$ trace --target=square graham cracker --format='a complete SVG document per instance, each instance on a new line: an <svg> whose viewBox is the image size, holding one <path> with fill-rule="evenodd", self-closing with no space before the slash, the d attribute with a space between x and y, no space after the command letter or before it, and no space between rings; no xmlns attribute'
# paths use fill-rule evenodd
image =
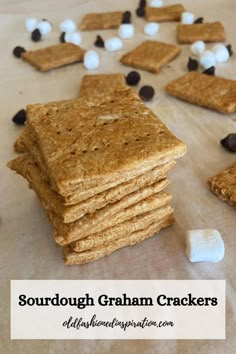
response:
<svg viewBox="0 0 236 354"><path fill-rule="evenodd" d="M215 176L208 179L208 184L210 188L220 199L229 204L235 208L236 208L236 160L235 162L221 172Z"/></svg>
<svg viewBox="0 0 236 354"><path fill-rule="evenodd" d="M55 45L48 47L32 51L27 51L21 54L21 58L33 66L38 70L44 72L48 71L52 69L77 62L82 62L85 52L85 50L76 45L69 43L60 43L62 44Z"/></svg>
<svg viewBox="0 0 236 354"><path fill-rule="evenodd" d="M90 13L85 15L79 27L81 31L99 30L106 29L115 29L119 27L121 23L123 15L123 12L119 11L113 11L115 12L94 13Z"/></svg>
<svg viewBox="0 0 236 354"><path fill-rule="evenodd" d="M198 40L201 40L205 42L213 42L224 41L226 37L224 28L221 22L213 22L213 23L191 24L178 24L177 27L177 41L180 43L185 44L189 44L194 42Z"/></svg>
<svg viewBox="0 0 236 354"><path fill-rule="evenodd" d="M185 10L184 6L181 4L175 4L173 5L161 7L150 7L148 5L145 9L145 17L147 21L152 22L176 21L180 21L182 12L186 11Z"/></svg>
<svg viewBox="0 0 236 354"><path fill-rule="evenodd" d="M158 73L162 67L177 56L178 56L181 50L180 48L174 45L156 41L151 40L147 40L141 44L133 50L125 54L121 57L120 62L125 65L155 73Z"/></svg>
<svg viewBox="0 0 236 354"><path fill-rule="evenodd" d="M202 73L190 72L186 74L169 83L165 88L166 92L171 95L178 98L194 104L212 109L222 113L232 113L236 111L236 81L226 79L214 76L207 75Z"/></svg>
<svg viewBox="0 0 236 354"><path fill-rule="evenodd" d="M115 181L116 185L133 178L157 166L175 159L183 155L186 150L185 144L174 136L147 106L143 104L134 91L130 88L116 91L109 95L88 97L65 101L46 104L27 105L27 126L33 133L36 139L40 153L49 177L50 182L61 195L69 195L76 190L78 193L90 188L97 188L101 183L101 189L109 182Z"/></svg>
<svg viewBox="0 0 236 354"><path fill-rule="evenodd" d="M117 89L122 88L126 86L125 78L124 74L118 74L108 74L90 75L86 75L83 77L80 89L80 97L90 96L103 95L111 92Z"/></svg>
<svg viewBox="0 0 236 354"><path fill-rule="evenodd" d="M175 220L174 216L173 214L160 221L155 222L145 229L134 232L128 236L124 235L118 239L108 245L106 245L81 252L75 252L69 245L64 248L64 261L66 265L85 264L83 263L91 262L110 254L117 250L126 246L134 245L143 241L153 236L158 233L163 229L173 224Z"/></svg>

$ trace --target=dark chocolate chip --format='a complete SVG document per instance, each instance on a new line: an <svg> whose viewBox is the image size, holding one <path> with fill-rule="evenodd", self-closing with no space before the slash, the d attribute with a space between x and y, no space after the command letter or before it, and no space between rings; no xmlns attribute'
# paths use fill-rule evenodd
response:
<svg viewBox="0 0 236 354"><path fill-rule="evenodd" d="M26 119L26 111L27 110L23 109L19 111L14 115L14 117L12 119L13 122L18 125L23 125L25 123Z"/></svg>
<svg viewBox="0 0 236 354"><path fill-rule="evenodd" d="M155 92L153 88L154 87L148 86L143 86L139 91L139 95L142 100L147 102L148 101L152 100L152 99L154 96Z"/></svg>
<svg viewBox="0 0 236 354"><path fill-rule="evenodd" d="M230 58L233 54L232 47L229 43L228 45L226 45L227 50L228 50Z"/></svg>
<svg viewBox="0 0 236 354"><path fill-rule="evenodd" d="M31 37L31 39L35 42L41 41L40 40L42 36L40 31L38 30L40 29L36 29L32 32Z"/></svg>
<svg viewBox="0 0 236 354"><path fill-rule="evenodd" d="M136 14L138 17L144 17L145 15L145 8L143 7L139 7L138 9L137 7Z"/></svg>
<svg viewBox="0 0 236 354"><path fill-rule="evenodd" d="M141 78L139 73L136 71L131 71L131 73L130 71L126 77L126 83L131 86L134 86L138 84Z"/></svg>
<svg viewBox="0 0 236 354"><path fill-rule="evenodd" d="M140 8L145 8L147 4L147 1L145 0L140 0L139 5Z"/></svg>
<svg viewBox="0 0 236 354"><path fill-rule="evenodd" d="M211 75L214 76L215 74L215 67L213 66L203 71L203 74Z"/></svg>
<svg viewBox="0 0 236 354"><path fill-rule="evenodd" d="M100 35L97 35L96 39L94 43L95 46L100 48L104 48L104 41Z"/></svg>
<svg viewBox="0 0 236 354"><path fill-rule="evenodd" d="M194 22L195 24L199 24L203 23L204 19L203 17L201 17L197 18Z"/></svg>
<svg viewBox="0 0 236 354"><path fill-rule="evenodd" d="M198 69L199 65L198 61L189 57L189 61L188 62L187 67L189 71L196 71Z"/></svg>
<svg viewBox="0 0 236 354"><path fill-rule="evenodd" d="M20 46L16 46L13 51L13 55L17 58L20 58L22 53L26 52L26 50L22 47Z"/></svg>
<svg viewBox="0 0 236 354"><path fill-rule="evenodd" d="M220 141L222 146L228 150L232 152L236 152L236 133L231 133L233 134L230 134Z"/></svg>
<svg viewBox="0 0 236 354"><path fill-rule="evenodd" d="M61 43L65 43L65 32L62 32L59 38L59 40Z"/></svg>
<svg viewBox="0 0 236 354"><path fill-rule="evenodd" d="M123 13L123 15L121 23L124 24L130 24L131 22L131 12L129 11L127 11Z"/></svg>

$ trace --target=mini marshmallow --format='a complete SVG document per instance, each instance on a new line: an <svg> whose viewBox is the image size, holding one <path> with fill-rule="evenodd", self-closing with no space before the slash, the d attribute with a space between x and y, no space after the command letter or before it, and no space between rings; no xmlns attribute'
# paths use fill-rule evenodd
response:
<svg viewBox="0 0 236 354"><path fill-rule="evenodd" d="M214 54L211 51L207 50L200 56L200 62L201 66L205 69L207 69L213 66L215 66L216 62Z"/></svg>
<svg viewBox="0 0 236 354"><path fill-rule="evenodd" d="M74 32L76 29L76 25L74 21L70 19L68 19L64 20L64 21L60 23L60 28L61 32Z"/></svg>
<svg viewBox="0 0 236 354"><path fill-rule="evenodd" d="M159 24L154 22L149 22L151 23L146 24L144 28L144 33L149 36L155 36L158 31L159 31Z"/></svg>
<svg viewBox="0 0 236 354"><path fill-rule="evenodd" d="M70 33L66 32L64 38L65 42L70 43L72 43L76 45L80 45L81 41L82 41L81 37L80 32L74 32L72 33L68 32Z"/></svg>
<svg viewBox="0 0 236 354"><path fill-rule="evenodd" d="M191 262L205 261L212 262L217 262L221 261L224 257L224 253L225 251L223 239L218 231L213 229L204 229L202 230L191 230L187 231L186 240L186 253L188 257Z"/></svg>
<svg viewBox="0 0 236 354"><path fill-rule="evenodd" d="M225 46L226 45L221 44L217 44L213 46L211 50L215 57L215 59L217 63L221 63L226 62L229 58L229 52Z"/></svg>
<svg viewBox="0 0 236 354"><path fill-rule="evenodd" d="M196 41L191 45L191 49L190 47L192 53L195 55L200 56L205 50L205 44L204 42L199 40L200 41Z"/></svg>
<svg viewBox="0 0 236 354"><path fill-rule="evenodd" d="M25 27L27 31L31 33L32 32L37 28L38 20L35 18L27 18L25 22Z"/></svg>
<svg viewBox="0 0 236 354"><path fill-rule="evenodd" d="M153 7L163 7L164 5L163 1L161 0L153 0L150 2L150 6Z"/></svg>
<svg viewBox="0 0 236 354"><path fill-rule="evenodd" d="M85 66L87 70L93 70L98 68L100 64L100 60L99 56L96 51L92 50L90 50L86 52L84 56L84 66Z"/></svg>
<svg viewBox="0 0 236 354"><path fill-rule="evenodd" d="M42 35L46 35L52 31L52 27L51 23L50 23L47 21L45 21L41 20L37 25L37 29L39 30Z"/></svg>
<svg viewBox="0 0 236 354"><path fill-rule="evenodd" d="M120 38L116 37L113 37L105 41L105 48L106 50L111 52L119 50L123 47L123 43Z"/></svg>
<svg viewBox="0 0 236 354"><path fill-rule="evenodd" d="M121 24L118 31L119 35L122 39L129 39L133 37L134 35L134 26L131 24Z"/></svg>
<svg viewBox="0 0 236 354"><path fill-rule="evenodd" d="M193 13L187 12L183 12L181 16L181 23L184 24L192 24L194 23L194 19L195 17Z"/></svg>

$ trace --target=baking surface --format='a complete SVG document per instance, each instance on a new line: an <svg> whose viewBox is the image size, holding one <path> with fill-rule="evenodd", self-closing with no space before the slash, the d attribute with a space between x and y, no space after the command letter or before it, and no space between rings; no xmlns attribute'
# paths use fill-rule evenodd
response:
<svg viewBox="0 0 236 354"><path fill-rule="evenodd" d="M66 18L72 18L79 24L83 16L90 11L127 10L135 11L138 1L134 0L125 1L99 0L85 1L79 0L57 1L53 0L41 1L0 0L0 24L1 54L0 58L1 116L0 140L1 144L0 223L0 353L107 353L146 353L150 354L159 353L219 353L232 354L236 349L236 301L236 269L235 265L236 243L236 226L235 209L220 201L208 188L206 182L208 177L213 176L236 159L236 154L227 152L220 146L219 141L228 134L236 131L236 114L224 115L180 101L166 95L163 89L166 84L186 72L186 64L190 54L189 45L182 45L181 55L161 70L157 75L139 70L142 77L140 85L150 84L155 88L156 94L154 101L148 105L172 131L187 144L188 150L187 154L177 161L177 165L170 175L171 185L167 188L173 195L172 205L175 209L176 221L175 225L163 231L159 235L136 246L124 248L97 262L80 266L69 267L64 265L62 251L53 241L53 231L34 193L28 189L26 181L6 168L7 161L14 157L12 146L22 129L11 122L12 116L27 104L74 98L78 97L82 76L88 73L81 63L57 69L47 73L40 73L26 63L13 57L12 50L17 45L21 45L28 49L37 49L48 45L57 44L60 33L58 26L60 22ZM10 341L10 304L10 279L210 279L226 279L226 340L168 341ZM220 231L225 243L225 258L219 263L190 263L185 254L185 230L197 228L214 228ZM196 17L204 17L205 21L221 21L225 27L227 40L236 52L236 31L233 14L236 10L236 2L232 0L184 0L183 3L188 11L195 13ZM143 34L144 20L133 16L136 33L134 39L124 41L124 47L120 52L110 53L98 48L101 58L101 65L99 69L90 73L128 73L131 69L120 64L118 60L123 54L134 48L148 37ZM39 43L33 43L24 28L24 21L27 16L49 19L54 24L53 32ZM176 23L161 23L160 30L155 39L176 44ZM217 65L216 74L223 77L236 80L236 54L226 63ZM116 35L117 30L82 32L82 47L91 50L97 33L106 38ZM165 0L166 5L177 2Z"/></svg>

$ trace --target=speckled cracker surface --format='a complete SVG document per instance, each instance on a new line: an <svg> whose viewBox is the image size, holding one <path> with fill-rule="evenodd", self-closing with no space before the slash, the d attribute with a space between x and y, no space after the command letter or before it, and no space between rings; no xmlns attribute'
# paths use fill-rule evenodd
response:
<svg viewBox="0 0 236 354"><path fill-rule="evenodd" d="M15 152L20 153L25 153L27 150L27 148L25 144L25 128L24 128L20 135L15 142L13 147Z"/></svg>
<svg viewBox="0 0 236 354"><path fill-rule="evenodd" d="M102 95L112 92L117 89L122 88L126 86L125 78L124 74L102 74L98 75L86 75L83 77L80 89L80 97Z"/></svg>
<svg viewBox="0 0 236 354"><path fill-rule="evenodd" d="M44 72L61 66L71 64L77 62L82 62L85 52L85 50L76 45L69 43L60 43L62 44L55 45L48 47L32 51L27 51L21 54L21 58L33 66L37 69Z"/></svg>
<svg viewBox="0 0 236 354"><path fill-rule="evenodd" d="M51 183L58 192L63 195L71 195L75 190L78 192L101 185L101 189L106 183L116 181L116 185L142 174L158 165L168 162L183 155L186 150L185 144L176 138L148 107L144 105L136 94L130 89L124 89L102 97L92 97L46 104L27 105L27 125L34 135Z"/></svg>
<svg viewBox="0 0 236 354"><path fill-rule="evenodd" d="M177 56L180 52L180 48L174 45L156 41L151 40L147 40L133 50L122 56L120 60L121 63L135 68L141 69L155 73L158 73L162 67Z"/></svg>
<svg viewBox="0 0 236 354"><path fill-rule="evenodd" d="M95 13L90 13L85 15L80 25L80 30L84 31L87 30L96 30L109 29L113 29L118 28L121 23L123 15L123 12L119 11L118 11L113 12Z"/></svg>
<svg viewBox="0 0 236 354"><path fill-rule="evenodd" d="M27 179L31 188L44 200L47 207L56 213L61 218L64 223L69 223L74 221L89 213L93 213L98 209L105 207L108 203L113 203L121 199L126 195L146 186L150 185L159 180L165 179L163 187L168 185L166 178L167 172L175 166L175 162L173 161L160 168L158 167L153 170L125 183L121 184L116 187L109 189L86 200L70 206L66 206L59 195L51 189L49 183L44 179L40 170L31 158L29 154L25 154L9 162L8 166L22 176Z"/></svg>
<svg viewBox="0 0 236 354"><path fill-rule="evenodd" d="M124 235L110 244L108 245L90 249L79 253L72 250L71 246L66 246L64 249L64 258L65 264L70 265L81 264L97 260L98 259L110 254L119 249L126 246L134 245L143 241L153 236L157 233L162 229L167 227L173 224L175 219L173 213L165 219L157 222L152 223L147 229L137 231L128 236Z"/></svg>
<svg viewBox="0 0 236 354"><path fill-rule="evenodd" d="M225 31L223 26L222 23L218 22L212 22L214 23L192 24L188 25L186 24L181 24L177 25L177 42L185 44L192 43L198 40L201 40L205 42L213 42L224 41L226 37L225 35Z"/></svg>
<svg viewBox="0 0 236 354"><path fill-rule="evenodd" d="M215 176L208 179L208 184L211 189L220 199L229 204L235 208L236 208L236 160L234 163Z"/></svg>
<svg viewBox="0 0 236 354"><path fill-rule="evenodd" d="M181 15L185 10L184 6L181 4L174 4L174 5L159 7L151 7L147 6L145 10L145 17L147 21L152 22L176 21L178 21L181 19Z"/></svg>
<svg viewBox="0 0 236 354"><path fill-rule="evenodd" d="M236 111L236 81L226 79L218 77L195 72L190 72L169 83L165 88L168 93L173 96L194 104L205 107L224 113L232 113Z"/></svg>

